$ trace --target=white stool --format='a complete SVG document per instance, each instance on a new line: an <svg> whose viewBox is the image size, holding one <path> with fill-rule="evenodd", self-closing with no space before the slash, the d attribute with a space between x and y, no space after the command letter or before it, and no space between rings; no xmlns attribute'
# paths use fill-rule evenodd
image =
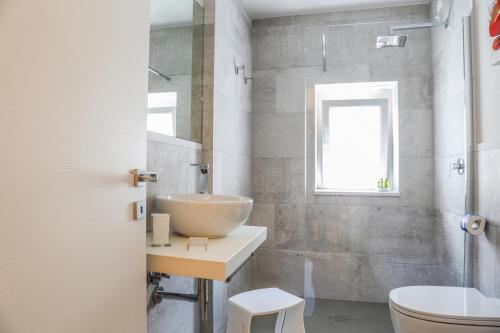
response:
<svg viewBox="0 0 500 333"><path fill-rule="evenodd" d="M304 300L281 290L276 288L269 288L250 291L233 296L228 301L228 324L226 333L250 333L251 320L253 316L278 313L278 316L275 327L275 333L305 333L303 314L304 312Z"/></svg>

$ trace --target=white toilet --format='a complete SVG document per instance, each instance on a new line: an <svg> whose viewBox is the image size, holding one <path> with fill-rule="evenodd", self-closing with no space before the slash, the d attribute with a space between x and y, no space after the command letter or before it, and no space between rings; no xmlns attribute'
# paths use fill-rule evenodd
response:
<svg viewBox="0 0 500 333"><path fill-rule="evenodd" d="M472 288L425 286L412 286L395 289L390 294L390 310L393 326L396 333L500 333L500 302L495 299L487 298L477 290Z"/></svg>

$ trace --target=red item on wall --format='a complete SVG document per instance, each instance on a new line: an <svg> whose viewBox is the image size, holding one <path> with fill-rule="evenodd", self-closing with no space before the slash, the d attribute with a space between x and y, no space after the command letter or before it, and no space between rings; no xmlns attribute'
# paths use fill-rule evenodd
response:
<svg viewBox="0 0 500 333"><path fill-rule="evenodd" d="M500 37L497 37L494 42L493 45L493 49L496 51L500 50Z"/></svg>
<svg viewBox="0 0 500 333"><path fill-rule="evenodd" d="M489 28L489 32L491 37L499 36L500 34L500 0L496 0L494 4L491 9L491 18Z"/></svg>

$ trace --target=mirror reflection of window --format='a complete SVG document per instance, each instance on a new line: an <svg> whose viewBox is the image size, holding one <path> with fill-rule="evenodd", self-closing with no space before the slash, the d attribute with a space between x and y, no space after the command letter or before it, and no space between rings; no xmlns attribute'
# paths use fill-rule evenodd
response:
<svg viewBox="0 0 500 333"><path fill-rule="evenodd" d="M175 120L176 116L177 100L177 92L164 92L162 93L148 93L147 131L150 131L170 136L176 136Z"/></svg>
<svg viewBox="0 0 500 333"><path fill-rule="evenodd" d="M201 142L202 83L203 43L203 5L197 0L151 0L150 30L149 73L147 124L148 131L154 132L196 142ZM162 106L151 107L152 100L161 101ZM175 105L171 104L175 93Z"/></svg>

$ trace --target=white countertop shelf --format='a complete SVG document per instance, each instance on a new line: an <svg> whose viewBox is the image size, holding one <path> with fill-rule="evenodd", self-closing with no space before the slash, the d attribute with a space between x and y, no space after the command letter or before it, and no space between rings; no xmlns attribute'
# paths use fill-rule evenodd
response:
<svg viewBox="0 0 500 333"><path fill-rule="evenodd" d="M171 235L170 239L171 243L171 247L151 247L152 235L148 232L147 239L147 270L154 272L172 275L185 276L224 281L228 278L260 247L267 237L267 228L255 226L242 226L224 238L213 239L209 239L207 250L203 247L193 246L187 251L188 238L178 235Z"/></svg>

